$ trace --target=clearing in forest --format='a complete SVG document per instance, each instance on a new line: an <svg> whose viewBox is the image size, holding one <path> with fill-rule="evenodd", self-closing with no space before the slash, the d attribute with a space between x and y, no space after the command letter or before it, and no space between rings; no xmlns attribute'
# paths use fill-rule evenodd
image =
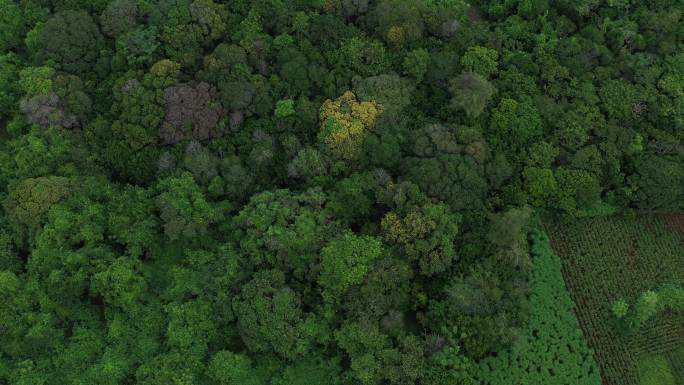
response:
<svg viewBox="0 0 684 385"><path fill-rule="evenodd" d="M568 223L548 221L546 226L555 252L561 257L564 278L576 306L576 312L585 336L598 361L605 385L641 385L652 384L658 377L669 378L670 372L675 384L684 384L684 369L681 362L684 349L684 315L662 314L647 322L635 335L623 335L614 326L610 307L615 300L623 298L632 304L645 290L652 290L663 284L672 283L684 286L684 214L648 214L633 218L616 216L596 218L584 218Z"/></svg>

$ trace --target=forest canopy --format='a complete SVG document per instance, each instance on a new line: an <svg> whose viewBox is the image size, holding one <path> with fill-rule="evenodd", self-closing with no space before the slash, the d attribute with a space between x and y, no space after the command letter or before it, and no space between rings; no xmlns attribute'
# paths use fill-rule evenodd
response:
<svg viewBox="0 0 684 385"><path fill-rule="evenodd" d="M566 221L618 211L684 210L684 8L678 0L473 0L93 0L0 0L0 385L102 384L247 385L484 385L501 383L506 373L514 373L516 384L600 383L598 369L575 321L558 263L537 223L540 214ZM560 362L556 375L530 369L530 361L543 360L540 368ZM553 328L549 335L537 336L546 324ZM541 352L546 340L554 352Z"/></svg>

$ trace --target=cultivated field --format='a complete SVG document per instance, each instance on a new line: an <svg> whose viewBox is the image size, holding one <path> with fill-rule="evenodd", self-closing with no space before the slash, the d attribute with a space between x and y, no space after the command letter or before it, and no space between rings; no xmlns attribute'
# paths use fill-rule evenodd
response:
<svg viewBox="0 0 684 385"><path fill-rule="evenodd" d="M634 219L619 217L589 218L579 219L570 224L549 221L546 226L556 253L561 257L563 274L570 293L577 306L576 312L589 346L593 348L606 384L611 385L684 384L684 316L664 314L649 322L635 335L627 336L621 334L613 327L610 309L612 302L622 297L632 304L642 291L656 288L665 283L684 285L684 215L666 214L647 214Z"/></svg>

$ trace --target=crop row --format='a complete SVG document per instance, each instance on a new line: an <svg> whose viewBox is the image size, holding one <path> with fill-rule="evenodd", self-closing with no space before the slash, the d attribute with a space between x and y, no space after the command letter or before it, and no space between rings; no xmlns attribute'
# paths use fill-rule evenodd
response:
<svg viewBox="0 0 684 385"><path fill-rule="evenodd" d="M563 274L572 297L577 306L576 313L588 344L595 352L604 380L611 385L638 385L636 363L639 356L648 353L667 353L684 345L684 317L672 315L648 322L636 335L623 335L616 329L610 311L610 304L618 298L633 300L642 292L666 282L684 284L684 232L677 231L684 228L684 215L648 215L634 218L610 217L581 219L571 224L549 221L547 227L555 252L561 257Z"/></svg>

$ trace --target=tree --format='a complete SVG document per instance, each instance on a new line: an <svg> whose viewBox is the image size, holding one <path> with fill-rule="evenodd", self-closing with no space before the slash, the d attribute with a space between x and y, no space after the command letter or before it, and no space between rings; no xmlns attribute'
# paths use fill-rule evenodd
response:
<svg viewBox="0 0 684 385"><path fill-rule="evenodd" d="M20 106L21 110L26 116L29 123L36 124L46 127L51 125L60 126L67 128L71 128L77 126L77 118L73 115L65 113L65 109L58 96L54 94L48 95L39 95L22 100Z"/></svg>
<svg viewBox="0 0 684 385"><path fill-rule="evenodd" d="M129 66L137 67L148 66L153 63L158 57L158 50L159 46L157 29L154 27L147 28L139 27L126 32L118 36L116 43L117 53L121 55Z"/></svg>
<svg viewBox="0 0 684 385"><path fill-rule="evenodd" d="M463 210L476 210L481 209L489 187L484 175L485 169L483 163L484 158L476 158L466 153L468 146L463 145L479 143L478 147L484 143L479 142L479 138L464 136L457 139L449 127L438 124L431 124L414 131L412 142L412 156L402 159L402 175L417 184L424 193L447 204L454 213Z"/></svg>
<svg viewBox="0 0 684 385"><path fill-rule="evenodd" d="M644 159L638 167L639 182L637 196L639 206L652 209L657 208L676 208L681 207L682 200L681 197L684 196L684 169L681 165L681 162L676 162L664 157L651 156Z"/></svg>
<svg viewBox="0 0 684 385"><path fill-rule="evenodd" d="M499 104L492 112L490 125L493 135L492 142L504 148L511 147L517 149L525 147L533 141L541 136L543 127L541 117L539 113L529 99L519 102L515 100L506 98L501 100Z"/></svg>
<svg viewBox="0 0 684 385"><path fill-rule="evenodd" d="M246 76L252 72L248 65L248 59L246 49L237 45L230 45L226 43L221 43L214 48L213 52L205 57L203 69L200 73L201 79L210 82L218 82L219 89L223 89L219 80L242 80Z"/></svg>
<svg viewBox="0 0 684 385"><path fill-rule="evenodd" d="M412 43L421 38L424 29L422 12L425 7L420 3L404 0L383 0L376 5L372 12L372 16L377 24L376 30L378 35L394 46L399 48Z"/></svg>
<svg viewBox="0 0 684 385"><path fill-rule="evenodd" d="M236 239L239 243L243 257L243 265L252 267L277 268L303 280L313 280L312 271L321 249L331 237L339 231L339 225L323 207L328 198L319 191L313 189L297 195L287 190L264 191L253 196L234 219L237 230Z"/></svg>
<svg viewBox="0 0 684 385"><path fill-rule="evenodd" d="M83 11L66 10L52 15L38 31L38 41L39 51L35 53L40 60L53 60L59 68L76 75L88 73L99 57L99 48L102 44L103 38L96 24L90 15Z"/></svg>
<svg viewBox="0 0 684 385"><path fill-rule="evenodd" d="M419 83L422 81L428 69L428 66L430 62L430 53L426 49L418 48L407 53L403 60L402 66L405 73L415 79Z"/></svg>
<svg viewBox="0 0 684 385"><path fill-rule="evenodd" d="M111 106L111 112L115 120L110 123L101 119L91 126L91 145L100 154L102 162L106 164L119 179L138 184L150 184L156 178L160 149L153 145L158 142L159 128L165 117L164 90L176 84L180 69L179 64L166 59L154 64L146 75L139 72L129 72L114 81L113 90L113 102Z"/></svg>
<svg viewBox="0 0 684 385"><path fill-rule="evenodd" d="M279 376L272 380L272 385L306 385L314 383L333 385L340 385L342 382L342 369L337 359L327 361L321 360L297 362L286 367Z"/></svg>
<svg viewBox="0 0 684 385"><path fill-rule="evenodd" d="M183 167L191 173L196 181L203 186L207 185L217 177L219 173L218 169L219 163L219 159L207 148L200 143L193 140L188 143L186 147L183 159ZM222 184L222 181L218 182Z"/></svg>
<svg viewBox="0 0 684 385"><path fill-rule="evenodd" d="M382 354L391 350L391 343L387 335L382 334L376 325L372 325L356 323L351 323L345 325L334 334L339 346L345 351L351 360L350 366L354 377L362 384L367 385L379 383L383 379L382 366Z"/></svg>
<svg viewBox="0 0 684 385"><path fill-rule="evenodd" d="M354 37L343 42L338 51L334 53L332 58L339 66L363 77L374 76L379 75L386 72L390 65L388 55L383 45L376 40L359 37Z"/></svg>
<svg viewBox="0 0 684 385"><path fill-rule="evenodd" d="M449 89L452 95L451 103L454 107L459 108L464 110L468 116L475 117L479 116L483 111L494 94L496 90L488 81L478 74L470 72L464 72L453 80L451 80Z"/></svg>
<svg viewBox="0 0 684 385"><path fill-rule="evenodd" d="M207 371L210 378L222 385L260 385L265 383L259 377L255 375L251 359L247 356L243 354L235 353L226 350L222 350L215 353L210 360Z"/></svg>
<svg viewBox="0 0 684 385"><path fill-rule="evenodd" d="M129 186L117 191L108 205L108 233L112 241L124 246L128 255L132 257L139 257L155 247L159 241L159 221L155 214L154 192L140 187Z"/></svg>
<svg viewBox="0 0 684 385"><path fill-rule="evenodd" d="M107 303L108 307L113 310L115 309L127 312L133 312L138 310L140 306L144 306L146 293L149 288L141 271L142 266L139 260L127 256L123 256L116 259L100 271L93 274L90 289L93 295L97 296Z"/></svg>
<svg viewBox="0 0 684 385"><path fill-rule="evenodd" d="M357 1L351 0L333 0L325 2L324 9L329 12L338 12L342 17L347 18L353 17L361 15L365 13L369 10L370 2L369 0L361 0Z"/></svg>
<svg viewBox="0 0 684 385"><path fill-rule="evenodd" d="M359 284L369 270L373 261L382 254L382 244L380 240L369 236L358 236L348 231L340 237L329 242L321 251L321 271L318 282L322 289L321 292L326 301L333 303L339 301L341 295L351 286Z"/></svg>
<svg viewBox="0 0 684 385"><path fill-rule="evenodd" d="M277 102L274 114L278 118L285 118L291 116L295 114L294 101L289 99L287 100L282 100Z"/></svg>
<svg viewBox="0 0 684 385"><path fill-rule="evenodd" d="M413 207L403 218L392 212L386 214L381 223L384 232L384 236L387 241L398 245L400 249L409 259L417 263L421 274L429 276L444 272L451 266L456 256L454 244L458 230L459 217L451 212L445 204L436 204L428 203L420 207Z"/></svg>
<svg viewBox="0 0 684 385"><path fill-rule="evenodd" d="M629 310L629 306L625 300L621 299L614 302L611 308L611 311L616 318L620 319L624 318L627 314Z"/></svg>
<svg viewBox="0 0 684 385"><path fill-rule="evenodd" d="M376 103L383 107L383 116L395 117L401 112L411 103L411 97L415 87L406 79L404 79L395 74L383 74L377 76L354 80L354 93L360 102L367 102Z"/></svg>
<svg viewBox="0 0 684 385"><path fill-rule="evenodd" d="M17 233L19 243L32 240L47 219L47 215L51 206L72 194L74 186L72 181L65 177L53 176L29 178L23 180L16 185L10 192L6 205L10 220L16 224L14 228Z"/></svg>
<svg viewBox="0 0 684 385"><path fill-rule="evenodd" d="M539 207L545 207L553 204L552 199L558 194L558 183L556 180L552 170L547 168L530 167L526 167L523 172L524 183L525 189L528 195L529 201L532 205Z"/></svg>
<svg viewBox="0 0 684 385"><path fill-rule="evenodd" d="M55 74L55 70L53 68L45 66L39 67L26 67L19 72L19 85L27 96L46 95L53 91L53 84L52 79Z"/></svg>
<svg viewBox="0 0 684 385"><path fill-rule="evenodd" d="M19 179L52 175L70 176L77 174L75 160L82 153L78 143L75 143L74 138L63 129L56 127L46 129L35 126L26 134L8 143L9 155L7 162L3 170L4 178L11 179ZM84 167L89 163L81 158L77 161Z"/></svg>
<svg viewBox="0 0 684 385"><path fill-rule="evenodd" d="M480 46L473 46L468 48L463 56L462 56L460 61L461 65L465 71L476 73L486 78L496 75L498 71L498 51Z"/></svg>
<svg viewBox="0 0 684 385"><path fill-rule="evenodd" d="M310 95L313 86L321 79L315 79L319 66L315 63L310 63L308 58L298 49L293 45L287 44L278 54L278 62L280 68L279 73L283 81L288 84L287 94L292 96L297 95ZM280 43L280 39L273 42Z"/></svg>
<svg viewBox="0 0 684 385"><path fill-rule="evenodd" d="M558 206L569 213L573 213L577 210L589 209L600 201L601 187L598 178L590 172L583 170L577 170L562 168L558 168L555 173L558 183L560 196Z"/></svg>
<svg viewBox="0 0 684 385"><path fill-rule="evenodd" d="M373 196L375 185L372 175L366 173L360 174L356 173L348 178L338 181L334 189L330 194L330 198L325 207L332 212L335 217L347 223L364 223L371 212L373 201Z"/></svg>
<svg viewBox="0 0 684 385"><path fill-rule="evenodd" d="M211 205L206 199L202 191L190 173L185 172L179 176L164 178L158 182L157 188L160 193L157 198L157 206L161 218L164 224L164 232L168 239L172 241L181 239L188 240L207 234L210 225L220 220L222 216L219 210Z"/></svg>
<svg viewBox="0 0 684 385"><path fill-rule="evenodd" d="M559 149L555 147L551 144L545 141L537 141L531 144L527 150L528 154L526 164L533 167L550 168L560 153Z"/></svg>
<svg viewBox="0 0 684 385"><path fill-rule="evenodd" d="M623 80L608 80L599 90L599 95L602 102L601 106L608 118L623 121L627 121L632 117L635 104L639 101L637 91L633 85Z"/></svg>
<svg viewBox="0 0 684 385"><path fill-rule="evenodd" d="M303 334L304 316L299 295L285 284L285 276L280 270L261 270L254 274L252 279L243 286L238 296L233 299L232 306L235 313L242 340L251 352L273 352L287 359L294 359L306 351L310 343Z"/></svg>
<svg viewBox="0 0 684 385"><path fill-rule="evenodd" d="M246 201L249 197L250 192L254 189L254 177L241 159L236 156L227 156L221 160L219 167L220 173L224 183L223 184L224 192L227 197L233 201L240 202Z"/></svg>
<svg viewBox="0 0 684 385"><path fill-rule="evenodd" d="M100 22L103 32L110 37L117 37L122 34L131 30L136 26L139 12L137 4L132 0L115 0L110 2L100 16Z"/></svg>
<svg viewBox="0 0 684 385"><path fill-rule="evenodd" d="M357 160L361 153L361 146L368 130L372 127L384 110L382 106L375 102L358 102L353 92L348 91L335 100L326 100L321 107L319 115L321 123L321 130L318 137L327 147L334 157L344 160Z"/></svg>
<svg viewBox="0 0 684 385"><path fill-rule="evenodd" d="M154 9L151 15L150 23L160 29L160 39L163 44L164 52L169 59L182 64L184 68L196 68L197 62L201 56L203 47L207 46L220 37L226 28L226 12L224 4L217 4L210 0L176 0L160 3L160 7Z"/></svg>
<svg viewBox="0 0 684 385"><path fill-rule="evenodd" d="M152 357L147 361L138 367L135 373L135 382L142 385L150 385L164 383L192 384L197 382L204 375L201 372L201 363L194 359L190 359L188 356L177 351L169 351L171 352L160 353Z"/></svg>
<svg viewBox="0 0 684 385"><path fill-rule="evenodd" d="M648 290L641 294L634 307L634 321L638 326L649 319L657 312L657 308L659 297L657 293L653 291Z"/></svg>
<svg viewBox="0 0 684 385"><path fill-rule="evenodd" d="M181 351L198 360L201 360L209 349L209 344L216 338L218 331L213 318L216 313L208 301L200 299L196 299L178 303L173 303L166 305L164 309L168 316L168 325L166 331L167 342L170 347Z"/></svg>
<svg viewBox="0 0 684 385"><path fill-rule="evenodd" d="M0 55L0 119L7 121L12 117L17 105L20 93L20 87L17 85L21 70L19 68L19 59L16 55L9 53L11 54Z"/></svg>
<svg viewBox="0 0 684 385"><path fill-rule="evenodd" d="M164 89L165 115L159 130L159 135L163 144L172 144L189 139L204 140L221 136L223 131L219 123L220 118L223 113L223 108L217 100L217 94L215 89L207 83L203 82L199 83L189 82L191 83L183 83Z"/></svg>
<svg viewBox="0 0 684 385"><path fill-rule="evenodd" d="M406 315L411 314L415 305L421 304L412 288L416 270L403 255L392 256L390 251L373 262L373 268L369 270L361 283L355 286L351 286L343 296L340 303L348 319L357 319L383 322L381 327L390 335L402 335L408 331L408 326L405 320Z"/></svg>
<svg viewBox="0 0 684 385"><path fill-rule="evenodd" d="M532 214L531 208L527 207L513 208L501 213L490 215L490 227L488 233L488 240L498 248L496 252L498 258L503 261L509 263L518 268L521 268L527 271L531 266L531 261L529 255L527 234L528 235Z"/></svg>
<svg viewBox="0 0 684 385"><path fill-rule="evenodd" d="M389 384L398 384L419 383L425 373L424 351L421 340L412 335L400 337L395 345L388 335L382 333L375 324L362 322L346 323L334 333L340 347L346 352L350 359L350 369L353 381L363 384L375 384L385 382Z"/></svg>
<svg viewBox="0 0 684 385"><path fill-rule="evenodd" d="M22 37L24 37L27 28L22 11L18 4L10 0L2 0L0 3L0 25L2 25L2 29L0 31L0 51L6 52L20 45Z"/></svg>
<svg viewBox="0 0 684 385"><path fill-rule="evenodd" d="M57 125L69 128L80 126L90 112L92 104L90 97L84 91L84 85L80 78L74 75L56 74L54 68L44 66L40 67L26 67L20 73L19 84L26 94L19 105L30 123L46 126L51 125Z"/></svg>
<svg viewBox="0 0 684 385"><path fill-rule="evenodd" d="M103 266L113 262L114 256L112 249L105 241L107 225L106 204L112 193L111 185L103 177L81 177L78 192L52 205L48 211L47 220L42 229L37 235L33 244L31 261L26 266L27 273L39 283L37 295L55 306L62 306L65 319L76 319L80 316L91 316L93 309L82 302L91 286L93 275Z"/></svg>

